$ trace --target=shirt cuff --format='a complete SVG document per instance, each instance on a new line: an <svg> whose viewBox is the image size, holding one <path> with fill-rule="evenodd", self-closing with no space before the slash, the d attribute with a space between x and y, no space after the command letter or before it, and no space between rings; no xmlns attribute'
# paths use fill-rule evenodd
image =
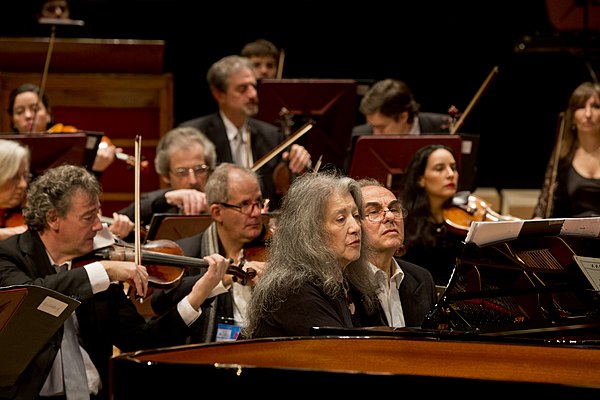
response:
<svg viewBox="0 0 600 400"><path fill-rule="evenodd" d="M202 312L202 307L197 311L191 306L186 295L177 305L177 309L184 322L189 326L200 316Z"/></svg>
<svg viewBox="0 0 600 400"><path fill-rule="evenodd" d="M221 294L228 292L229 290L232 286L226 287L225 286L221 280L217 285L213 288L208 297L209 298L215 297Z"/></svg>
<svg viewBox="0 0 600 400"><path fill-rule="evenodd" d="M110 284L109 277L104 267L101 262L97 261L86 265L84 267L88 275L92 289L92 292L95 294L107 290Z"/></svg>

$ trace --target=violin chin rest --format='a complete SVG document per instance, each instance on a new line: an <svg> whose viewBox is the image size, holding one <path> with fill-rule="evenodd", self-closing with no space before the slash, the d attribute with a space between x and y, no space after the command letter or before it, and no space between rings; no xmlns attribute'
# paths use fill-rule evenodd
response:
<svg viewBox="0 0 600 400"><path fill-rule="evenodd" d="M452 199L452 204L456 206L466 205L468 203L469 197L471 193L470 191L460 191L455 194Z"/></svg>

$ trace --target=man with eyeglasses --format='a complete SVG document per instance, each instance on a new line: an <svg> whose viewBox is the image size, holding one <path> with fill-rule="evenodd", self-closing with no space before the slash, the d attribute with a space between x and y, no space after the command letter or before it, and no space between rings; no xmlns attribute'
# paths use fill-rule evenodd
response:
<svg viewBox="0 0 600 400"><path fill-rule="evenodd" d="M188 339L189 343L236 340L246 320L246 305L251 295L251 288L256 282L264 269L265 262L250 259L247 250L265 246L265 239L267 235L267 228L263 221L262 213L268 206L263 198L257 174L248 168L229 163L221 163L211 174L205 186L206 200L213 221L206 230L199 234L178 240L177 244L182 248L185 256L202 258L205 253L217 252L224 257L233 259L234 265L242 265L243 269L252 268L257 271L257 276L244 285L240 282L235 282L230 275L225 275L230 279L224 279L223 284L230 290L211 299L210 304L204 304L201 318L203 327L197 334ZM159 315L183 298L203 272L191 268L177 287L169 291L155 291L152 298L152 307L155 313Z"/></svg>
<svg viewBox="0 0 600 400"><path fill-rule="evenodd" d="M156 148L155 165L155 170L168 187L162 188L143 194L140 200L140 222L142 226L149 224L154 213L199 214L207 211L206 197L203 190L211 171L214 169L216 160L215 146L206 136L196 128L188 127L181 127L170 130L160 140ZM133 203L118 212L127 215L133 222L135 215L135 207Z"/></svg>
<svg viewBox="0 0 600 400"><path fill-rule="evenodd" d="M362 191L365 208L365 218L362 224L366 242L363 248L366 252L377 284L380 288L379 299L387 320L388 325L392 327L420 327L425 316L432 308L437 300L436 290L433 279L429 271L424 268L398 258L401 254L404 240L404 227L403 220L407 213L396 196L379 181L372 179L363 179L358 181Z"/></svg>

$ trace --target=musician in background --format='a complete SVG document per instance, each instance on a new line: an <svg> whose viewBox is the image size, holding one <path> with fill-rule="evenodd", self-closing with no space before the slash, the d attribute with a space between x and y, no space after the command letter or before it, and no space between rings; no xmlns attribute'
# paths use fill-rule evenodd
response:
<svg viewBox="0 0 600 400"><path fill-rule="evenodd" d="M74 326L67 331L74 334L70 343L79 349L80 354L68 360L64 350L69 348L65 334L67 323L53 335L49 341L40 345L40 350L18 378L14 386L0 387L0 398L40 399L45 397L72 398L84 399L91 394L100 399L109 399L109 363L113 353L113 345L122 351L130 351L175 345L194 331L196 322L201 313L200 306L220 281L230 265L229 260L217 254L204 257L208 264L207 271L182 301L160 317L147 322L138 312L134 304L124 291L123 282L128 282L141 297L147 292L149 276L146 267L133 262L77 257L89 255L94 249L113 246L114 241L110 235L106 236L99 217L101 189L95 176L80 166L62 165L47 170L32 182L28 190L24 218L29 230L0 242L0 286L23 285L36 285L57 291L81 301L74 314ZM85 396L72 397L62 378L77 371L77 363L83 371L74 376L83 376Z"/></svg>
<svg viewBox="0 0 600 400"><path fill-rule="evenodd" d="M45 92L40 100L40 91L40 87L34 84L28 83L24 83L10 92L8 112L11 119L13 131L20 134L41 133L54 132L59 133L63 132L63 125L54 123L51 111L49 100ZM115 160L115 153L124 151L112 145L107 146L100 146L97 151L92 170L99 177ZM75 127L72 131L76 131Z"/></svg>
<svg viewBox="0 0 600 400"><path fill-rule="evenodd" d="M277 220L277 226L269 247L267 268L256 285L248 306L248 327L242 334L246 338L278 337L287 336L307 336L311 334L311 328L321 326L345 328L386 325L377 295L377 288L367 262L366 253L361 250L364 238L361 227L364 211L361 189L354 179L331 172L306 173L294 180L286 196Z"/></svg>
<svg viewBox="0 0 600 400"><path fill-rule="evenodd" d="M257 79L254 65L250 59L235 54L216 61L208 70L207 79L210 90L219 108L218 112L183 122L179 126L190 126L199 129L215 144L217 155L217 163L228 162L250 167L286 139L277 126L253 118L258 112L259 101L257 91ZM279 207L281 197L273 174L280 162L285 162L292 174L302 174L311 167L311 156L303 146L292 144L289 150L279 154L264 165L257 171L261 179L261 191L275 209Z"/></svg>
<svg viewBox="0 0 600 400"><path fill-rule="evenodd" d="M28 148L17 141L0 139L0 241L14 235L22 233L27 230L22 215L22 209L25 203L25 198L27 186L30 178L31 178L30 169L31 154Z"/></svg>
<svg viewBox="0 0 600 400"><path fill-rule="evenodd" d="M410 135L433 134L449 134L451 129L452 117L447 114L424 112L420 112L420 105L415 99L410 89L405 82L395 79L384 79L373 84L360 101L359 110L366 118L367 123L355 126L352 132L351 143L345 165L347 171L349 171L352 154L356 140L363 135Z"/></svg>
<svg viewBox="0 0 600 400"><path fill-rule="evenodd" d="M66 19L70 19L70 8L68 0L43 0L37 16L39 18L47 18Z"/></svg>
<svg viewBox="0 0 600 400"><path fill-rule="evenodd" d="M202 132L192 127L179 127L171 130L162 136L156 148L154 166L157 173L168 187L162 188L142 194L140 201L140 223L145 226L151 222L152 216L156 213L193 214L200 214L208 210L204 188L208 179L216 164L215 146ZM131 204L118 212L134 220L135 216L135 203Z"/></svg>
<svg viewBox="0 0 600 400"><path fill-rule="evenodd" d="M230 163L221 163L212 173L205 187L209 210L213 222L204 232L177 241L185 256L200 258L208 254L216 252L234 260L234 264L239 265L244 260L244 268L252 267L257 273L257 277L245 285L232 282L232 275L223 280L223 285L229 289L226 293L221 294L215 298L205 307L201 318L203 327L197 334L190 338L189 342L206 342L232 340L237 338L241 329L245 325L247 316L246 305L252 293L251 287L255 284L264 268L264 254L266 250L267 230L263 222L261 212L264 208L264 202L256 173L249 169ZM177 288L165 291L155 291L152 300L152 307L157 314L161 314L170 308L189 292L189 288L203 275L200 270L188 269L186 275Z"/></svg>
<svg viewBox="0 0 600 400"><path fill-rule="evenodd" d="M365 207L365 218L362 222L365 240L363 247L369 261L369 266L380 290L378 296L388 324L392 327L420 327L426 315L436 303L437 299L435 284L429 270L395 256L403 251L404 233L404 220L407 212L394 194L381 183L374 179L362 179L357 182L361 188Z"/></svg>
<svg viewBox="0 0 600 400"><path fill-rule="evenodd" d="M547 168L538 202L534 210L533 218L560 218L600 216L600 87L599 83L585 82L577 87L570 96L567 109L564 115L563 126L556 142Z"/></svg>
<svg viewBox="0 0 600 400"><path fill-rule="evenodd" d="M456 159L452 148L443 145L435 144L420 148L414 155L401 178L399 199L409 212L404 220L405 243L405 252L402 259L424 267L431 273L437 286L445 287L448 283L463 245L464 235L451 230L445 220L444 210L449 207L457 191L459 178Z"/></svg>
<svg viewBox="0 0 600 400"><path fill-rule="evenodd" d="M277 78L279 63L280 51L273 43L265 39L258 39L248 43L242 48L240 55L249 58L253 63L256 71L257 79L267 78L272 79Z"/></svg>

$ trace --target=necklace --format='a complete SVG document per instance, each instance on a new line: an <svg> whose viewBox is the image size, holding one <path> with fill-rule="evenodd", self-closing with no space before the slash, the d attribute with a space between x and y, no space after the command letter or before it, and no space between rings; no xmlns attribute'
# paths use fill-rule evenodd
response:
<svg viewBox="0 0 600 400"><path fill-rule="evenodd" d="M352 316L355 312L355 306L352 297L349 292L349 286L345 279L342 283L342 286L344 290L346 300L348 303L348 307Z"/></svg>

